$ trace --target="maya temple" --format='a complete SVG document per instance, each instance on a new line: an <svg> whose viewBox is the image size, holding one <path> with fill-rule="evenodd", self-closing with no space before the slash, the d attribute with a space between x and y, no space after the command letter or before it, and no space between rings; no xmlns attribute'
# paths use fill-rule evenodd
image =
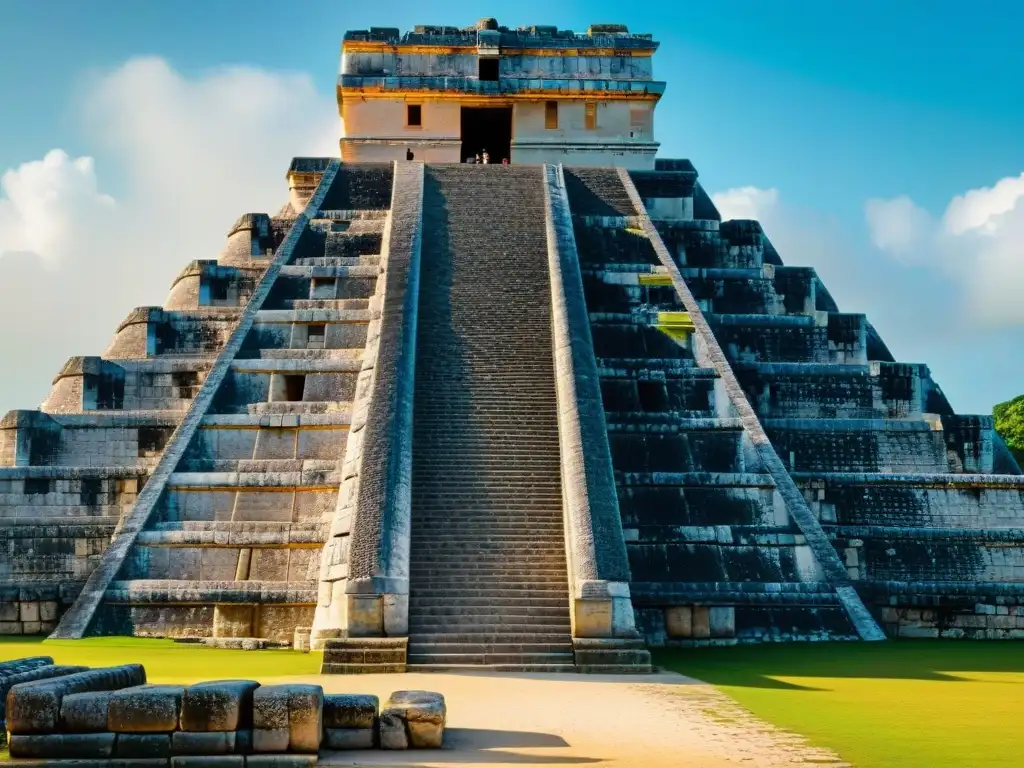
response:
<svg viewBox="0 0 1024 768"><path fill-rule="evenodd" d="M345 34L337 90L342 125L339 157L293 159L277 213L243 213L218 256L186 263L163 304L130 311L101 355L69 359L38 410L11 411L0 422L0 633L75 637L123 634L322 647L327 673L475 667L515 670L644 671L657 646L901 637L1024 638L1024 476L986 416L956 414L924 364L896 361L865 315L841 310L812 268L785 264L756 221L723 221L689 160L657 158L654 111L666 87L651 67L658 42L618 25L592 26L584 35L542 26L509 29L488 18L469 28L370 29Z"/></svg>

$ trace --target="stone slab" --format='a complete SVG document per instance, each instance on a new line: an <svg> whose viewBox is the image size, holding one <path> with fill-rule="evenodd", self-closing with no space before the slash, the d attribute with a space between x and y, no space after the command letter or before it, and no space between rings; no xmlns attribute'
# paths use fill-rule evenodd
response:
<svg viewBox="0 0 1024 768"><path fill-rule="evenodd" d="M402 738L399 733L399 727L404 733L409 748L441 748L446 720L446 704L442 694L434 692L418 690L394 692L382 710L380 718L381 747L387 749L401 749Z"/></svg>
<svg viewBox="0 0 1024 768"><path fill-rule="evenodd" d="M52 679L15 685L7 696L7 728L10 733L33 734L47 734L57 732L59 725L62 700L64 696L83 692L116 690L145 683L145 671L142 665L131 664L118 667L94 669Z"/></svg>
<svg viewBox="0 0 1024 768"><path fill-rule="evenodd" d="M94 734L11 734L9 745L10 756L20 758L108 758L112 755L116 737L115 733L98 733Z"/></svg>
<svg viewBox="0 0 1024 768"><path fill-rule="evenodd" d="M204 731L227 732L252 727L253 693L259 686L258 682L247 680L220 681L206 682L191 686L185 690L181 709L180 726L183 731Z"/></svg>
<svg viewBox="0 0 1024 768"><path fill-rule="evenodd" d="M119 758L168 758L171 753L171 734L135 733L122 733L118 735L114 753Z"/></svg>
<svg viewBox="0 0 1024 768"><path fill-rule="evenodd" d="M339 750L372 749L375 745L375 728L324 728L324 735L323 748Z"/></svg>
<svg viewBox="0 0 1024 768"><path fill-rule="evenodd" d="M356 694L330 694L324 696L323 713L323 725L325 729L372 729L375 725L379 709L379 700L377 696Z"/></svg>
<svg viewBox="0 0 1024 768"><path fill-rule="evenodd" d="M171 768L244 768L246 759L243 755L198 756L194 755L187 756L173 756L170 762Z"/></svg>
<svg viewBox="0 0 1024 768"><path fill-rule="evenodd" d="M179 731L172 734L171 749L174 755L216 755L245 754L251 750L253 738L252 731L247 730L224 732L201 732Z"/></svg>
<svg viewBox="0 0 1024 768"><path fill-rule="evenodd" d="M263 686L253 692L253 749L257 752L287 751L313 753L319 750L323 726L323 689L320 685L292 684ZM288 733L287 743L282 747L284 728Z"/></svg>
<svg viewBox="0 0 1024 768"><path fill-rule="evenodd" d="M108 729L116 733L170 733L176 731L179 725L179 715L185 690L183 686L163 685L145 685L116 691L111 693L108 706Z"/></svg>
<svg viewBox="0 0 1024 768"><path fill-rule="evenodd" d="M61 706L61 729L67 733L90 733L107 731L109 697L110 691L96 691L68 695L63 698Z"/></svg>

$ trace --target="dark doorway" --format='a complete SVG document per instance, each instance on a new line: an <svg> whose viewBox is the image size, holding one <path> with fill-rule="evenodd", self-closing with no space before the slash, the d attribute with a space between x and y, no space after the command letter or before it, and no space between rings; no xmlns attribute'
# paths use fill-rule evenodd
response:
<svg viewBox="0 0 1024 768"><path fill-rule="evenodd" d="M461 161L481 153L486 149L492 164L500 164L505 157L511 160L510 153L512 130L512 107L499 107L479 108L461 107L461 134L462 142Z"/></svg>
<svg viewBox="0 0 1024 768"><path fill-rule="evenodd" d="M498 81L500 72L499 61L497 58L491 58L489 59L480 59L479 62L478 76L480 81Z"/></svg>

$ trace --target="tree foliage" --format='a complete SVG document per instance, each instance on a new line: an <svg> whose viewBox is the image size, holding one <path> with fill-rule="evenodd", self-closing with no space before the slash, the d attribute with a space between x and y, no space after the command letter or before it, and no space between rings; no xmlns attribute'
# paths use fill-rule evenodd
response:
<svg viewBox="0 0 1024 768"><path fill-rule="evenodd" d="M1019 463L1024 463L1024 394L1011 400L996 405L993 410L996 430L1011 450Z"/></svg>

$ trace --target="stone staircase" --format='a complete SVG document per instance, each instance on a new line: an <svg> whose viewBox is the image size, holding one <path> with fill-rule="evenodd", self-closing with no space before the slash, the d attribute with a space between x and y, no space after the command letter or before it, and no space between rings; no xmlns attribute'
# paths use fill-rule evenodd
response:
<svg viewBox="0 0 1024 768"><path fill-rule="evenodd" d="M550 298L541 167L465 166L426 167L414 426L412 528L408 666L410 670L470 667L527 671L573 671L551 331Z"/></svg>

